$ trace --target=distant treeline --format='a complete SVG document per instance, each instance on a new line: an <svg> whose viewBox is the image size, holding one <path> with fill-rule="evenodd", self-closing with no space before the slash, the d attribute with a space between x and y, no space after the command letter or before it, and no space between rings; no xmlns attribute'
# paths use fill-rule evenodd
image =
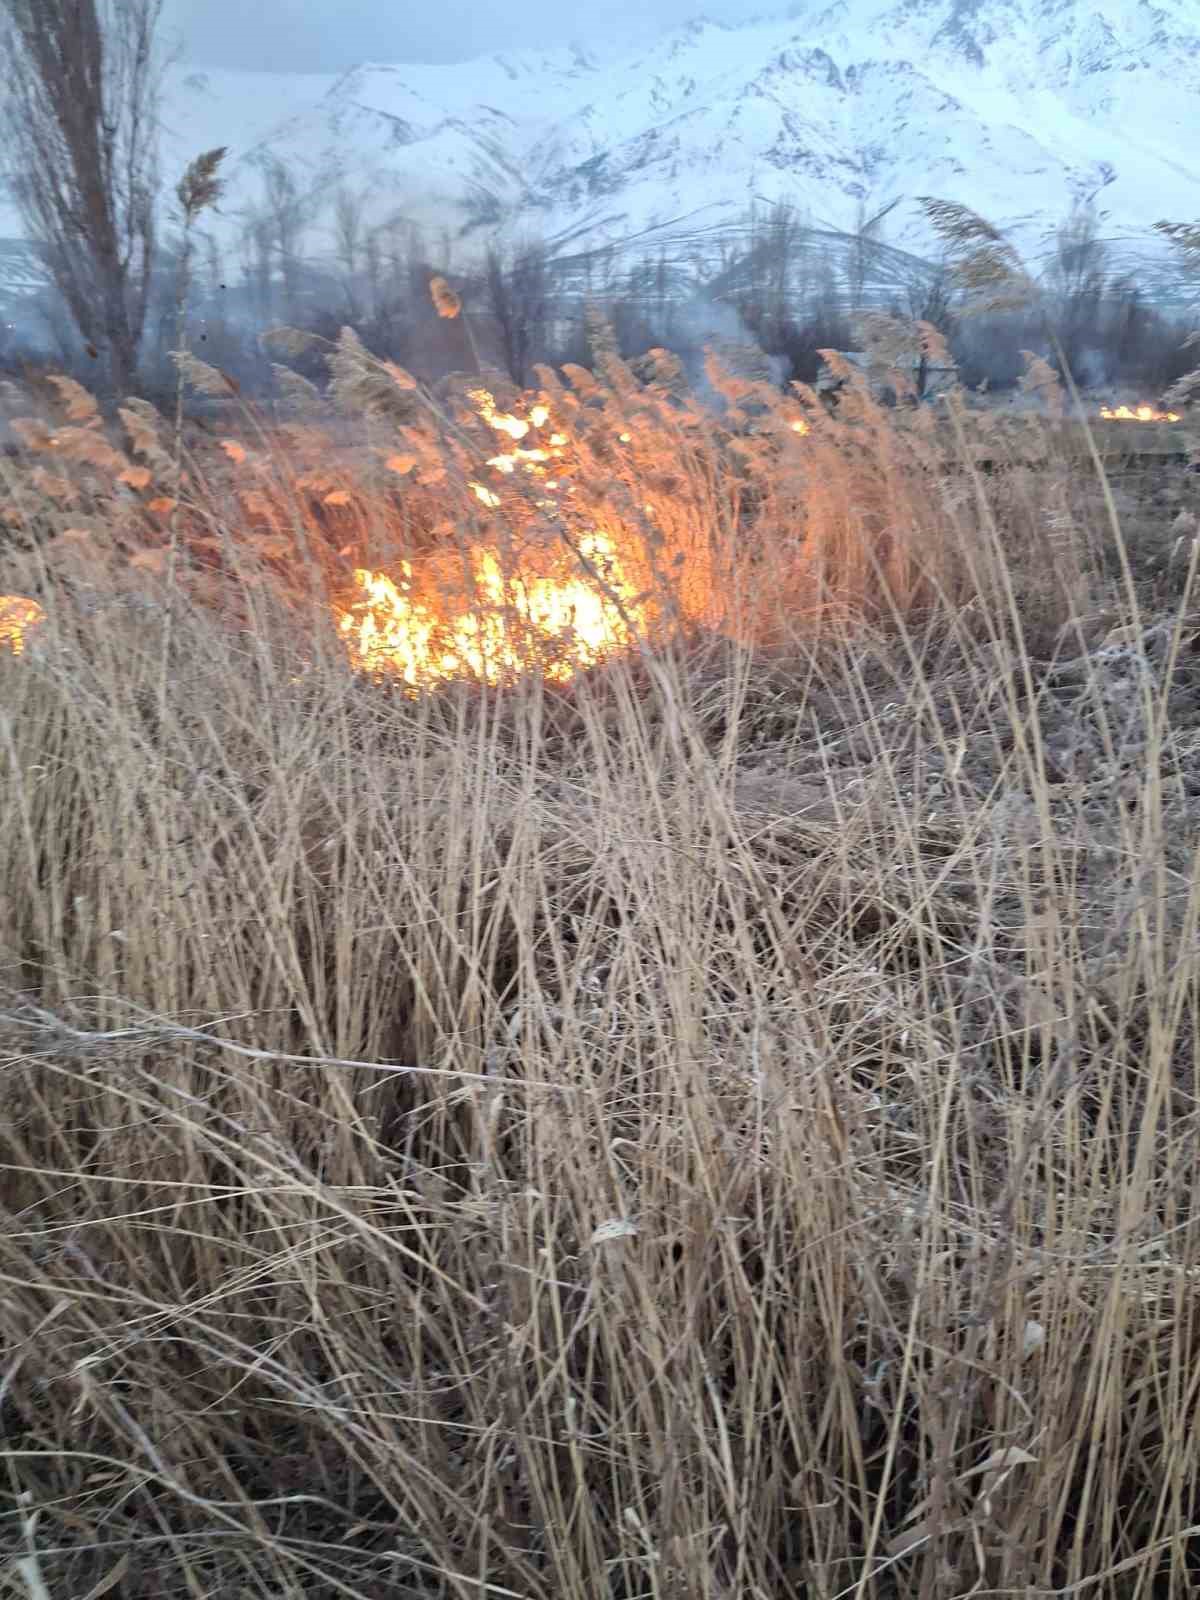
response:
<svg viewBox="0 0 1200 1600"><path fill-rule="evenodd" d="M625 358L665 346L698 376L706 346L737 347L761 357L763 375L779 383L816 380L822 349L854 350L862 313L876 310L932 324L945 340L965 385L1005 391L1019 381L1025 349L1067 362L1078 384L1158 394L1195 364L1183 344L1192 325L1178 312L1159 309L1146 289L1116 265L1092 212L1077 210L1062 222L1027 304L979 310L949 260L929 261L895 248L881 237L887 213L862 218L850 232L816 228L785 204L714 231L588 249L529 236L498 239L484 249L444 235L436 241L409 223L368 226L361 197L344 190L334 201L334 261L314 262L311 217L285 170L272 171L260 213L247 225L234 261L203 233L194 245L183 322L190 347L248 394L270 395L276 355L262 343L262 334L283 324L315 335L309 350L291 363L318 382L323 374L322 346L349 323L369 348L432 383L454 372L486 370L527 386L538 363L590 362L589 307L598 310ZM0 330L0 369L11 376L53 368L103 387L102 369L55 290L25 299L21 317ZM179 242L167 242L157 250L137 364L138 387L151 396L173 389L176 369L169 356L180 340ZM459 317L438 315L429 287L439 275L450 282L462 306Z"/></svg>

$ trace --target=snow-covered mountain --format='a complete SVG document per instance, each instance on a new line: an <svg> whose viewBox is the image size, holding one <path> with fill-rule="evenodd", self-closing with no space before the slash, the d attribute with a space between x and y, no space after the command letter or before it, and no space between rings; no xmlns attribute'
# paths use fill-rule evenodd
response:
<svg viewBox="0 0 1200 1600"><path fill-rule="evenodd" d="M734 27L700 20L629 52L590 57L572 49L502 55L455 65L364 65L337 77L174 71L164 102L164 175L172 179L200 149L229 145L229 194L214 225L237 269L239 241L263 199L265 165L286 162L307 202L306 253L335 255L334 200L339 191L361 195L367 222L409 221L470 240L501 224L550 238L580 230L613 239L678 224L695 233L742 215L751 202L790 201L816 223L845 229L893 202L884 237L905 249L925 254L931 241L915 197L926 193L963 202L1006 226L1032 251L1077 198L1095 194L1109 236L1144 236L1155 221L1200 219L1200 2L1189 0L803 0L783 16ZM0 215L0 242L17 231L11 216Z"/></svg>

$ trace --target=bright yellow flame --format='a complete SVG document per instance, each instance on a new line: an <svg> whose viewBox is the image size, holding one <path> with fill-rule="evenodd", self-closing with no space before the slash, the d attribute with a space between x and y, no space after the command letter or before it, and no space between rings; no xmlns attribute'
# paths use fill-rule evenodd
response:
<svg viewBox="0 0 1200 1600"><path fill-rule="evenodd" d="M587 574L562 577L516 573L507 581L495 551L478 547L469 552L476 604L461 614L443 618L410 593L412 569L402 562L400 584L381 573L358 568L354 575L361 595L342 612L338 626L357 667L371 674L397 677L414 689L469 675L493 685L540 665L548 679L563 683L579 671L632 644L631 627L645 621L645 603L639 601L610 541L598 532L579 542L586 564L603 575L602 585Z"/></svg>
<svg viewBox="0 0 1200 1600"><path fill-rule="evenodd" d="M793 431L800 435L806 435L811 431L809 423L803 419L799 419L792 422L790 426Z"/></svg>
<svg viewBox="0 0 1200 1600"><path fill-rule="evenodd" d="M1153 407L1144 404L1134 408L1124 405L1114 408L1103 406L1100 412L1101 418L1105 420L1142 422L1146 423L1177 422L1182 419L1178 413L1156 411Z"/></svg>
<svg viewBox="0 0 1200 1600"><path fill-rule="evenodd" d="M551 423L551 407L542 401L529 406L526 416L498 412L494 395L482 387L469 393L482 421L514 443L485 461L496 487L472 479L468 485L478 501L492 511L512 510L517 528L530 505L574 531L574 544L552 552L543 545L504 568L497 547L476 546L467 553L468 591L453 603L413 582L412 567L402 562L395 576L361 567L355 570L356 595L338 609L337 627L355 667L372 675L395 677L414 690L466 676L494 685L533 669L560 683L618 651L628 650L646 631L657 612L630 575L633 567L643 568L647 557L639 537L631 530L627 549L617 547L618 532L578 531L575 484L564 482L550 464L570 455L571 437L561 430L541 435L547 446L523 448L518 442ZM518 473L534 476L543 499L509 501L499 490ZM632 433L623 432L620 441L631 443Z"/></svg>
<svg viewBox="0 0 1200 1600"><path fill-rule="evenodd" d="M525 450L516 449L488 459L487 464L508 476L514 472L518 464L524 464L526 472L537 470L537 465L551 459L550 452L540 449Z"/></svg>
<svg viewBox="0 0 1200 1600"><path fill-rule="evenodd" d="M470 390L470 397L476 404L483 420L496 430L505 433L515 441L519 441L527 435L530 430L530 422L519 419L511 414L497 412L494 397L485 389Z"/></svg>
<svg viewBox="0 0 1200 1600"><path fill-rule="evenodd" d="M497 414L488 419L491 425L498 430L506 433L515 440L519 440L525 437L529 431L529 424L509 414Z"/></svg>
<svg viewBox="0 0 1200 1600"><path fill-rule="evenodd" d="M7 647L13 654L20 655L25 647L25 634L45 620L45 611L37 601L27 597L15 595L0 595L0 647Z"/></svg>

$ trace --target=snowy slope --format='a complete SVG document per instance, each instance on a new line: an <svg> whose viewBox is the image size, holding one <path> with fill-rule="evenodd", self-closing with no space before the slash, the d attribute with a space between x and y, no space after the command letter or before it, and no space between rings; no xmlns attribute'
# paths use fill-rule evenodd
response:
<svg viewBox="0 0 1200 1600"><path fill-rule="evenodd" d="M733 28L699 21L631 51L590 58L570 50L514 54L447 66L365 65L337 77L175 72L170 81L164 115L164 175L172 180L194 153L219 143L231 146L228 197L214 228L232 252L262 199L264 161L286 161L309 205L305 249L317 258L333 254L332 197L347 186L362 195L370 223L411 222L475 240L501 222L549 237L583 226L613 238L686 218L693 229L732 219L754 201L790 200L817 222L842 228L898 199L884 236L918 253L931 243L914 197L929 193L963 202L1012 229L1031 253L1076 197L1097 194L1110 236L1141 236L1157 219L1200 219L1200 3L1190 0L835 0L791 7L788 17ZM0 243L16 225L0 213Z"/></svg>

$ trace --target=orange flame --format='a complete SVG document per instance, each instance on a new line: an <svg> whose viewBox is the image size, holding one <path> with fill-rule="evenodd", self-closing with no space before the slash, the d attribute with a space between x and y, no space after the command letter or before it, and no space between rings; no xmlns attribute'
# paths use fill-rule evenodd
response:
<svg viewBox="0 0 1200 1600"><path fill-rule="evenodd" d="M470 397L476 404L480 415L489 425L498 431L504 432L517 442L527 435L534 424L533 420L522 420L511 414L497 412L494 397L485 388L471 391Z"/></svg>
<svg viewBox="0 0 1200 1600"><path fill-rule="evenodd" d="M13 595L0 595L0 646L8 648L14 654L20 655L25 648L25 634L45 620L45 611L37 601L23 596Z"/></svg>
<svg viewBox="0 0 1200 1600"><path fill-rule="evenodd" d="M1143 404L1133 409L1124 404L1116 408L1102 406L1100 413L1101 419L1109 421L1126 421L1146 423L1174 423L1181 420L1180 415L1174 412L1164 412L1155 410L1152 406Z"/></svg>
<svg viewBox="0 0 1200 1600"><path fill-rule="evenodd" d="M665 493L662 502L645 501L638 472L638 443L629 418L613 418L609 428L592 412L577 437L546 393L529 396L510 411L500 411L494 394L479 386L468 393L478 421L505 439L501 450L484 446L466 486L495 528L494 540L473 538L467 548L439 546L422 557L418 568L403 560L383 571L366 562L355 566L352 591L335 605L335 625L354 668L371 675L396 677L413 692L461 677L497 685L531 671L559 684L613 656L659 638L672 619L721 627L731 599L716 572L716 540ZM811 431L805 420L790 423L800 436Z"/></svg>
<svg viewBox="0 0 1200 1600"><path fill-rule="evenodd" d="M538 667L550 681L565 682L578 672L633 644L636 628L647 620L645 602L636 595L610 540L596 533L579 545L585 571L579 576L515 574L507 579L495 551L477 546L468 555L473 582L472 606L460 614L443 619L434 606L414 595L411 565L401 562L399 582L380 572L357 568L354 577L361 595L340 615L339 630L357 667L371 674L396 676L414 689L467 676L494 685Z"/></svg>
<svg viewBox="0 0 1200 1600"><path fill-rule="evenodd" d="M415 581L411 564L401 561L394 575L364 567L354 570L355 594L338 609L337 627L354 665L363 672L397 677L413 690L464 676L495 685L534 669L560 683L617 652L628 650L653 622L653 605L634 580L633 569L645 567L637 538L583 526L571 499L576 489L560 475L570 473L571 440L559 425L551 432L551 406L539 399L522 415L498 410L494 396L482 387L469 393L481 421L513 442L511 447L484 460L496 486L470 479L469 490L488 512L538 513L564 536L557 545L532 540L522 555L503 563L497 548L475 543L466 553L467 583L452 602ZM522 480L536 480L536 498L520 498ZM509 504L499 491L506 483L519 498ZM632 435L624 431L620 442L632 443Z"/></svg>

